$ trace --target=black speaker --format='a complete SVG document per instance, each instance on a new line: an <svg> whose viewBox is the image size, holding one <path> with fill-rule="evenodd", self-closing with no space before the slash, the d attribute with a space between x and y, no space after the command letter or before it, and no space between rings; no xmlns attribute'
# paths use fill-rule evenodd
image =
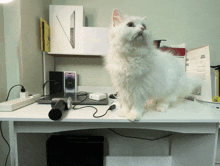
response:
<svg viewBox="0 0 220 166"><path fill-rule="evenodd" d="M51 71L49 72L50 88L50 95L58 94L59 93L63 93L64 91L64 74L63 72L55 71Z"/></svg>
<svg viewBox="0 0 220 166"><path fill-rule="evenodd" d="M104 137L100 136L64 136L54 135L49 138L46 143L47 153L47 166L103 166L104 164Z"/></svg>

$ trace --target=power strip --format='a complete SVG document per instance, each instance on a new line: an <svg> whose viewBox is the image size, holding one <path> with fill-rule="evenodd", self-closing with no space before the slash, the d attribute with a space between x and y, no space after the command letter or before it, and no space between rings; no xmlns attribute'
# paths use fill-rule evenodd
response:
<svg viewBox="0 0 220 166"><path fill-rule="evenodd" d="M21 98L8 101L0 103L0 112L8 111L12 111L20 108L33 103L41 98L42 97L38 94L33 94L35 95L30 96L27 98Z"/></svg>

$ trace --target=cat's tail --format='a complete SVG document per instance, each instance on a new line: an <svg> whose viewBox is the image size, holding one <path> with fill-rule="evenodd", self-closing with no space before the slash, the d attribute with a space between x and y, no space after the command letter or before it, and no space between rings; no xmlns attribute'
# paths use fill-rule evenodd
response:
<svg viewBox="0 0 220 166"><path fill-rule="evenodd" d="M184 82L182 79L181 83L183 88L180 89L182 89L181 96L183 97L197 95L201 95L202 84L202 80L201 77L197 76L193 76L193 77L186 76L186 78L184 78Z"/></svg>

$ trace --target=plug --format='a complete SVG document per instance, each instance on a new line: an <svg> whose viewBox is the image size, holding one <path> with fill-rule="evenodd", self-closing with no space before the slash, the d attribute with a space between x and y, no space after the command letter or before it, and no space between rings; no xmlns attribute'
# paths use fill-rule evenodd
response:
<svg viewBox="0 0 220 166"><path fill-rule="evenodd" d="M115 101L110 104L115 106L112 107L115 109L119 109L120 108L120 104L116 101Z"/></svg>
<svg viewBox="0 0 220 166"><path fill-rule="evenodd" d="M21 92L25 92L26 91L24 87L25 86L22 86L21 91Z"/></svg>
<svg viewBox="0 0 220 166"><path fill-rule="evenodd" d="M24 99L27 98L28 98L28 93L23 86L22 86L20 94L20 98Z"/></svg>
<svg viewBox="0 0 220 166"><path fill-rule="evenodd" d="M115 104L111 105L108 109L109 110L114 110L116 107L116 105Z"/></svg>

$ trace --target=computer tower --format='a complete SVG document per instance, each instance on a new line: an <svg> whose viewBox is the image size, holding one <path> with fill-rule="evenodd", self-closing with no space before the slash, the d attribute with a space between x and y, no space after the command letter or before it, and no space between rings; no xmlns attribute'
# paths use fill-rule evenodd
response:
<svg viewBox="0 0 220 166"><path fill-rule="evenodd" d="M52 136L47 140L46 144L47 152L47 166L103 166L104 164L104 137L100 136Z"/></svg>
<svg viewBox="0 0 220 166"><path fill-rule="evenodd" d="M64 93L64 73L59 71L49 71L49 77L50 83L49 81L50 87L50 95L52 95L60 93Z"/></svg>

